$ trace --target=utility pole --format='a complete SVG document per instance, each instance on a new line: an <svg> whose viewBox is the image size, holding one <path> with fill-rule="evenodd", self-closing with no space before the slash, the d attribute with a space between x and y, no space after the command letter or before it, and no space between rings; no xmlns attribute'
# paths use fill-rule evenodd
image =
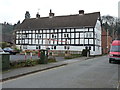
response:
<svg viewBox="0 0 120 90"><path fill-rule="evenodd" d="M107 53L108 51L108 28L107 30Z"/></svg>

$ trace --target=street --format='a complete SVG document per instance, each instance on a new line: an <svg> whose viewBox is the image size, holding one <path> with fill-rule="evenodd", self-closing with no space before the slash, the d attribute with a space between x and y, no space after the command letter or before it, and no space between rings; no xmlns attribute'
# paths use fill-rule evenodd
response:
<svg viewBox="0 0 120 90"><path fill-rule="evenodd" d="M101 56L103 57L98 57L91 59L69 64L65 66L60 67L48 70L36 73L28 75L18 78L6 81L2 83L2 87L5 88L116 88L118 84L118 64L109 64L108 61L108 57L106 56Z"/></svg>

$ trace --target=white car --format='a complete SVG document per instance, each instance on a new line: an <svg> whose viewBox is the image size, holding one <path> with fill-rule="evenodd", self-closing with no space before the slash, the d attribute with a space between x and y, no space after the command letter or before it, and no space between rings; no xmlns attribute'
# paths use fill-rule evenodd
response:
<svg viewBox="0 0 120 90"><path fill-rule="evenodd" d="M1 47L0 48L0 54L4 54L6 52L3 51Z"/></svg>
<svg viewBox="0 0 120 90"><path fill-rule="evenodd" d="M3 49L4 51L5 52L11 54L16 55L16 53L19 53L13 49L9 47L7 47Z"/></svg>

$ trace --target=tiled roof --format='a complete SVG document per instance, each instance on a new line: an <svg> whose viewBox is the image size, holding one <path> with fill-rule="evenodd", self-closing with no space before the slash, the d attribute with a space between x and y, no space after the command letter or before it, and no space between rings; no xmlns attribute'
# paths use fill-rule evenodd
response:
<svg viewBox="0 0 120 90"><path fill-rule="evenodd" d="M74 27L72 28L77 27L94 27L98 18L100 17L100 12L93 12L95 13L91 13L80 15L78 14L74 15L58 16L53 16L52 18L48 17L41 17L37 19L35 18L26 19L18 26L15 28L19 30L20 29L44 29L59 28L66 28L70 27L68 28Z"/></svg>

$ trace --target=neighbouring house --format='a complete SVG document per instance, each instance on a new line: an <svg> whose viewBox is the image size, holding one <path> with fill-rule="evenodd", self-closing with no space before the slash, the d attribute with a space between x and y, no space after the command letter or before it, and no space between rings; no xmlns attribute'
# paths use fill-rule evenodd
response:
<svg viewBox="0 0 120 90"><path fill-rule="evenodd" d="M109 30L105 30L102 26L102 54L107 54L109 52L112 41L112 38L109 34Z"/></svg>
<svg viewBox="0 0 120 90"><path fill-rule="evenodd" d="M36 14L36 18L27 18L23 20L23 21L20 25L15 28L15 42L17 46L24 50L25 49L44 49L57 50L66 51L64 50L77 51L81 51L86 48L86 47L90 49L90 54L93 55L99 55L102 53L101 48L101 23L100 12L86 13L84 13L84 10L79 10L79 13L74 15L56 16L55 16L54 12L53 14L51 9L48 17L40 17L39 13Z"/></svg>

